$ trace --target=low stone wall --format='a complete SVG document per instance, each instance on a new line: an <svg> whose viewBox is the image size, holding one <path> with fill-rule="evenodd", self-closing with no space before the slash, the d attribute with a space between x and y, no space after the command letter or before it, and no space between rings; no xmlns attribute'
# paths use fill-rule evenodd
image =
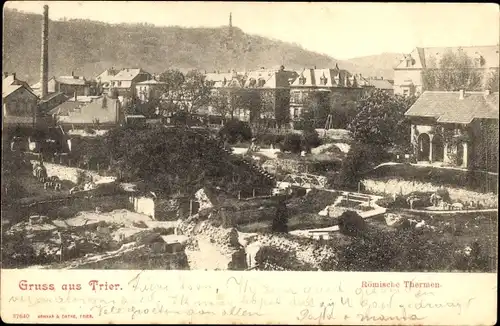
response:
<svg viewBox="0 0 500 326"><path fill-rule="evenodd" d="M435 192L439 187L431 184L415 181L407 181L395 179L383 180L376 180L368 179L362 181L365 190L372 193L389 195L398 194L407 195L413 192ZM450 197L453 202L469 202L471 201L478 202L485 208L494 208L498 207L498 198L496 194L492 193L482 193L451 187L447 187Z"/></svg>

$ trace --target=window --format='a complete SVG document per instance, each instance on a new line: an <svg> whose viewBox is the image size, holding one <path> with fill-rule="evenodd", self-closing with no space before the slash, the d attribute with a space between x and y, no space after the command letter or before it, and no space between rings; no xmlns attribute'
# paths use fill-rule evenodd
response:
<svg viewBox="0 0 500 326"><path fill-rule="evenodd" d="M118 86L121 86L122 84L122 82L120 81L118 81Z"/></svg>
<svg viewBox="0 0 500 326"><path fill-rule="evenodd" d="M300 76L302 77L299 77L299 83L300 85L304 85L306 81L306 78L304 76Z"/></svg>
<svg viewBox="0 0 500 326"><path fill-rule="evenodd" d="M409 90L408 89L404 89L403 91L403 95L406 96L410 95L409 94Z"/></svg>
<svg viewBox="0 0 500 326"><path fill-rule="evenodd" d="M322 85L326 85L328 80L327 79L324 75L320 78L320 81Z"/></svg>

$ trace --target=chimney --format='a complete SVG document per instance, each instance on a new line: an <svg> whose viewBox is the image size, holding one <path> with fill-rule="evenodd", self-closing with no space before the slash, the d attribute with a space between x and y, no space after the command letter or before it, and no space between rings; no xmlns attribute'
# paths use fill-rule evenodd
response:
<svg viewBox="0 0 500 326"><path fill-rule="evenodd" d="M14 80L16 80L16 73L12 73L13 79Z"/></svg>
<svg viewBox="0 0 500 326"><path fill-rule="evenodd" d="M464 90L460 90L459 93L459 99L462 100L464 99Z"/></svg>
<svg viewBox="0 0 500 326"><path fill-rule="evenodd" d="M48 12L49 8L48 5L44 5L43 9L42 30L41 53L41 77L40 75L41 81L41 97L43 98L47 96L48 92L48 21L49 23Z"/></svg>
<svg viewBox="0 0 500 326"><path fill-rule="evenodd" d="M75 90L74 95L74 101L77 102L77 93Z"/></svg>
<svg viewBox="0 0 500 326"><path fill-rule="evenodd" d="M314 69L317 69L316 65L314 65Z"/></svg>
<svg viewBox="0 0 500 326"><path fill-rule="evenodd" d="M486 90L485 90L484 94L485 96L489 96L491 93L492 92L488 89Z"/></svg>
<svg viewBox="0 0 500 326"><path fill-rule="evenodd" d="M380 80L383 80L383 76L382 77L381 75Z"/></svg>

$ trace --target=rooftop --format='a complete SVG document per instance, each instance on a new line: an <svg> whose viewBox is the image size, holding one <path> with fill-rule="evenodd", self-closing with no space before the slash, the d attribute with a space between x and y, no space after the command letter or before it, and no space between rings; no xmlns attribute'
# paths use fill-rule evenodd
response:
<svg viewBox="0 0 500 326"><path fill-rule="evenodd" d="M118 72L117 74L110 78L110 80L118 80L123 81L128 80L132 80L142 73L143 74L148 74L148 73L139 68L125 68Z"/></svg>
<svg viewBox="0 0 500 326"><path fill-rule="evenodd" d="M427 91L422 94L405 114L406 116L415 117L430 117L434 118L441 123L448 123L469 124L475 119L499 119L499 93L473 92L464 92L461 99L461 92L433 91Z"/></svg>

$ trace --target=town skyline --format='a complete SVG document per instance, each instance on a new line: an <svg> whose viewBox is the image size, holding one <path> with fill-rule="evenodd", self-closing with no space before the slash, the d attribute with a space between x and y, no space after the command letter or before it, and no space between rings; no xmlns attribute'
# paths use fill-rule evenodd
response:
<svg viewBox="0 0 500 326"><path fill-rule="evenodd" d="M498 7L493 4L411 4L335 3L329 4L269 3L201 2L193 3L171 2L111 2L107 1L93 2L80 1L76 2L52 1L39 2L9 1L4 8L40 14L45 3L51 6L51 20L76 19L86 19L114 24L127 23L146 23L158 26L177 26L189 28L228 26L230 13L232 13L232 24L247 33L297 44L308 50L328 55L336 59L344 60L386 53L409 53L414 47L470 46L499 44L499 16ZM314 32L325 28L331 32L334 42L324 42L324 33ZM252 13L258 14L261 21L276 21L272 24L256 24ZM303 17L307 17L308 24L298 23ZM348 33L343 33L343 26L351 26ZM199 10L193 11L193 4ZM453 25L452 31L446 29Z"/></svg>

